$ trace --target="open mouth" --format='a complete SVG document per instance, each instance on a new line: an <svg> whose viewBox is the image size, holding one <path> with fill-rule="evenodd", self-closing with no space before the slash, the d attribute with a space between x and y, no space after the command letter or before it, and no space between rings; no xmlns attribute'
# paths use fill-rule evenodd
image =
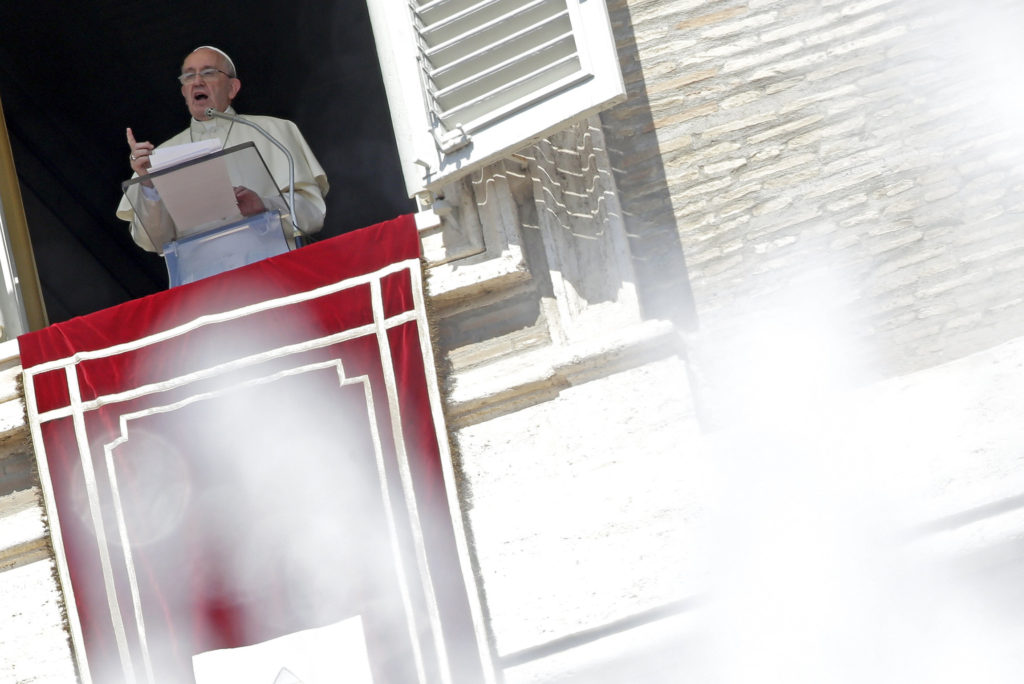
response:
<svg viewBox="0 0 1024 684"><path fill-rule="evenodd" d="M204 103L210 98L206 93L200 92L193 95L193 100L198 103Z"/></svg>

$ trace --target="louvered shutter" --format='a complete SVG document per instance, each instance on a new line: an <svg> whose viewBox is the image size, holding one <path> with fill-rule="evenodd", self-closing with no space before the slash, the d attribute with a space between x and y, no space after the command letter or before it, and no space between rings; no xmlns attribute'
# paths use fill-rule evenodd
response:
<svg viewBox="0 0 1024 684"><path fill-rule="evenodd" d="M435 188L623 98L624 90L604 0L368 0L409 194Z"/></svg>

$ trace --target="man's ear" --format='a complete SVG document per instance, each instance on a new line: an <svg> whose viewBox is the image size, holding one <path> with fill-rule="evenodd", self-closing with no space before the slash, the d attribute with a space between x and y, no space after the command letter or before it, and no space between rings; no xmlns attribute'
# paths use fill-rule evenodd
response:
<svg viewBox="0 0 1024 684"><path fill-rule="evenodd" d="M235 98L241 87L241 81L237 78L232 78L230 87L229 92L229 99L232 100Z"/></svg>

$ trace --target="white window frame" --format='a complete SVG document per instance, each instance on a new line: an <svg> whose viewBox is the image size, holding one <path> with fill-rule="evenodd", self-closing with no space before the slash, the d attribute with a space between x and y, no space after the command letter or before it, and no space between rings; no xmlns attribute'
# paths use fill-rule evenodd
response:
<svg viewBox="0 0 1024 684"><path fill-rule="evenodd" d="M516 111L506 113L496 121L469 131L469 145L445 145L453 136L435 130L425 96L418 39L409 0L367 0L372 25L407 190L410 197L439 190L442 186L597 112L625 99L625 91L605 0L566 0L581 64L586 75Z"/></svg>

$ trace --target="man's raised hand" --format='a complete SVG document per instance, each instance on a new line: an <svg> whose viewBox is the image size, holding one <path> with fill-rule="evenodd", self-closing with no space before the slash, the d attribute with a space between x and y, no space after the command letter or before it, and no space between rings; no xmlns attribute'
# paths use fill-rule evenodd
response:
<svg viewBox="0 0 1024 684"><path fill-rule="evenodd" d="M126 130L127 141L131 150L130 155L130 165L133 171L139 175L146 175L150 166L150 161L149 157L152 153L154 149L154 145L147 141L138 142L135 138L132 130L129 126Z"/></svg>

